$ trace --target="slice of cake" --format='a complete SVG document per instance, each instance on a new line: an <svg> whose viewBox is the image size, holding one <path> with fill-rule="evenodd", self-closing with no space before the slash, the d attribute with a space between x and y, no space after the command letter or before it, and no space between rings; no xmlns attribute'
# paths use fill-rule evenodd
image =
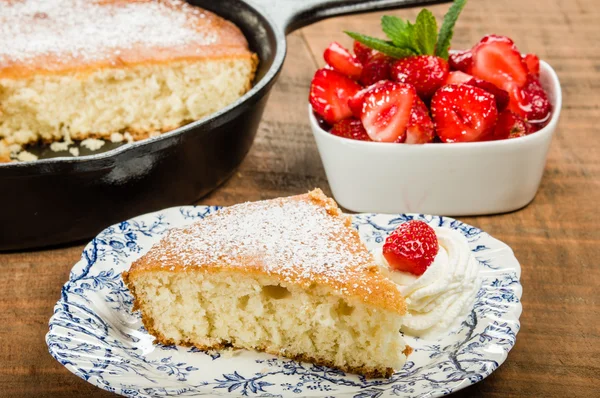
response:
<svg viewBox="0 0 600 398"><path fill-rule="evenodd" d="M6 160L7 147L12 151L23 145L39 141L83 140L89 138L109 139L114 134L128 133L136 140L173 129L214 112L233 102L250 89L258 61L256 55L250 51L245 37L235 25L212 13L178 0L26 0L12 1L0 0L0 144L0 160Z"/></svg>
<svg viewBox="0 0 600 398"><path fill-rule="evenodd" d="M223 209L190 226L170 230L161 241L123 273L123 279L135 298L135 308L140 310L145 328L162 344L192 345L202 349L216 349L229 346L264 351L300 360L308 361L371 377L390 376L394 370L401 368L411 350L404 342L399 332L407 307L395 284L381 274L372 256L351 226L350 219L342 214L334 201L328 198L318 189L305 195L242 204Z"/></svg>

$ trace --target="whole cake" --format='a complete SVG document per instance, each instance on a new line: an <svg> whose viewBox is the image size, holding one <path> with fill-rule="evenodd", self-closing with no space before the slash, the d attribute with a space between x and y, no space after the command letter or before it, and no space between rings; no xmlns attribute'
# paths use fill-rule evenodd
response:
<svg viewBox="0 0 600 398"><path fill-rule="evenodd" d="M350 219L342 214L334 201L328 198L318 189L307 194L286 198L241 204L223 209L190 226L173 229L147 253L135 262L122 278L134 296L135 308L140 310L145 328L162 344L192 345L202 349L217 349L230 346L238 348L259 350L296 359L309 361L372 377L389 376L403 365L411 349L405 344L399 331L406 311L406 304L396 285L384 275L350 223Z"/></svg>
<svg viewBox="0 0 600 398"><path fill-rule="evenodd" d="M233 102L250 88L258 62L241 31L232 23L212 13L178 0L0 0L0 160L7 161L14 157L25 145L39 141L52 142L97 138L119 140L124 135L130 139L141 139L170 130L203 117Z"/></svg>

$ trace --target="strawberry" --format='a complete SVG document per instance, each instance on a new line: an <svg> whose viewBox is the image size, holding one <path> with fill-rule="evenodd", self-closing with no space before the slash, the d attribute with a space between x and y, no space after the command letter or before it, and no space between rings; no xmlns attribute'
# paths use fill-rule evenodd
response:
<svg viewBox="0 0 600 398"><path fill-rule="evenodd" d="M481 88L494 95L494 97L498 111L501 112L506 109L509 104L510 98L508 92L499 88L495 85L487 81L482 80L477 78L473 78L465 84Z"/></svg>
<svg viewBox="0 0 600 398"><path fill-rule="evenodd" d="M429 100L433 95L437 89L444 85L449 73L449 67L447 62L443 59L439 57L431 55L420 55L407 57L394 62L391 68L391 76L396 82L412 84L416 89L419 96L425 100Z"/></svg>
<svg viewBox="0 0 600 398"><path fill-rule="evenodd" d="M428 109L421 99L417 97L411 111L410 117L407 129L406 139L405 143L410 144L420 144L433 142L435 135L435 130L434 125L430 117Z"/></svg>
<svg viewBox="0 0 600 398"><path fill-rule="evenodd" d="M460 85L452 84L443 87L436 92L431 101L431 109L437 134L443 142L466 142L484 140L493 133L498 112L496 106L494 96L483 89L465 84Z"/></svg>
<svg viewBox="0 0 600 398"><path fill-rule="evenodd" d="M326 49L324 53L324 58L328 65L330 65L335 70L355 80L359 79L362 73L363 67L357 57L351 54L342 46L336 42L332 42Z"/></svg>
<svg viewBox="0 0 600 398"><path fill-rule="evenodd" d="M412 109L417 95L415 89L411 85L386 81L376 86L365 94L361 112L361 120L369 136L373 141L384 142L404 142L406 139L406 129L409 123Z"/></svg>
<svg viewBox="0 0 600 398"><path fill-rule="evenodd" d="M509 91L514 84L518 87L523 87L527 80L527 67L512 40L505 36L487 35L473 49L473 62L471 70L473 76L490 82L502 89Z"/></svg>
<svg viewBox="0 0 600 398"><path fill-rule="evenodd" d="M454 71L449 73L448 79L446 80L446 84L465 84L481 88L494 95L494 96L499 113L500 112L507 108L510 100L509 93L506 91L501 89L489 82L479 79L460 71Z"/></svg>
<svg viewBox="0 0 600 398"><path fill-rule="evenodd" d="M540 82L534 75L529 75L526 84L523 88L514 87L509 93L511 98L510 100L509 109L526 120L532 127L532 131L536 131L543 127L550 119L552 107L550 103L549 99Z"/></svg>
<svg viewBox="0 0 600 398"><path fill-rule="evenodd" d="M470 75L466 73L459 71L453 71L449 72L448 77L446 80L445 85L450 84L461 84L466 83L473 79L473 76Z"/></svg>
<svg viewBox="0 0 600 398"><path fill-rule="evenodd" d="M368 86L382 80L388 80L390 77L390 67L392 60L392 58L376 51L368 59L364 64L363 70L359 80L364 86Z"/></svg>
<svg viewBox="0 0 600 398"><path fill-rule="evenodd" d="M385 84L386 80L383 80L364 88L356 93L353 97L349 98L348 103L354 117L360 119L361 114L364 100L364 96L365 96L367 92L371 91L377 87L381 85Z"/></svg>
<svg viewBox="0 0 600 398"><path fill-rule="evenodd" d="M439 250L439 244L434 230L429 225L422 221L411 220L402 224L393 232L387 238L383 247L383 255L387 262L390 268L397 271L408 272L418 276L422 275L433 262Z"/></svg>
<svg viewBox="0 0 600 398"><path fill-rule="evenodd" d="M372 54L375 51L365 45L355 40L353 44L353 50L355 55L361 63L362 64L364 65Z"/></svg>
<svg viewBox="0 0 600 398"><path fill-rule="evenodd" d="M473 59L473 55L470 49L463 51L454 51L449 54L449 60L448 58L449 66L451 71L460 71L471 75L471 71Z"/></svg>
<svg viewBox="0 0 600 398"><path fill-rule="evenodd" d="M520 137L527 135L527 127L525 121L519 116L509 110L505 110L499 114L494 132L490 139L491 140L496 140Z"/></svg>
<svg viewBox="0 0 600 398"><path fill-rule="evenodd" d="M365 130L360 120L349 118L350 119L345 119L338 122L334 125L330 132L335 135L341 137L350 139L366 141L371 141Z"/></svg>
<svg viewBox="0 0 600 398"><path fill-rule="evenodd" d="M540 62L538 57L534 54L526 54L523 58L524 61L528 69L529 73L534 75L534 76L539 78L540 66Z"/></svg>
<svg viewBox="0 0 600 398"><path fill-rule="evenodd" d="M361 88L356 82L336 71L323 68L318 70L315 74L311 83L309 101L314 111L324 119L328 123L332 125L341 120L353 116L348 104L348 99L357 93Z"/></svg>

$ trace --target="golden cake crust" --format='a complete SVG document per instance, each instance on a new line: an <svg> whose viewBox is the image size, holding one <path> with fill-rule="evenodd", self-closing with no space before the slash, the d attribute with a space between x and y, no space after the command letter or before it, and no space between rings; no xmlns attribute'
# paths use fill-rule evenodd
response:
<svg viewBox="0 0 600 398"><path fill-rule="evenodd" d="M35 75L76 73L82 74L90 73L101 68L124 68L141 64L158 64L179 61L195 61L205 59L248 58L257 65L258 59L248 48L248 44L242 32L232 23L210 12L178 0L56 0L41 2L36 0L0 0L0 78L26 78ZM78 36L72 32L81 32Z"/></svg>
<svg viewBox="0 0 600 398"><path fill-rule="evenodd" d="M354 299L402 315L406 314L406 304L396 285L380 273L372 255L363 244L356 230L352 228L350 218L343 215L335 202L317 189L307 194L239 205L223 209L190 226L173 229L145 255L133 263L129 271L123 273L123 279L134 295L133 286L129 281L132 275L159 270L178 273L199 272L216 272L226 269L245 274L263 275L275 278L285 285L294 284L307 288L315 285L330 288L333 294ZM321 234L310 236L318 224L327 230ZM264 223L274 218L274 225ZM284 247L294 241L295 247ZM218 230L220 226L224 226L223 231Z"/></svg>

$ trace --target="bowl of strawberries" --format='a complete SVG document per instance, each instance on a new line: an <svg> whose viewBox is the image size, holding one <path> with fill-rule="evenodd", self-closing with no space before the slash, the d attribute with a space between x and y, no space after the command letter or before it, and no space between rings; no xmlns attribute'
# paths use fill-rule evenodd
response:
<svg viewBox="0 0 600 398"><path fill-rule="evenodd" d="M382 16L382 27L386 40L371 37L352 32L345 32L354 39L353 53L334 41L324 52L326 66L316 72L311 83L309 114L312 129L334 197L342 206L351 211L389 213L413 212L450 215L476 215L509 212L523 207L533 200L541 181L551 140L557 125L561 107L561 88L557 75L549 65L533 54L522 54L510 38L496 35L486 35L468 51L449 51L454 25L466 0L454 0L438 32L436 20L429 10L421 10L414 24L393 16Z"/></svg>

